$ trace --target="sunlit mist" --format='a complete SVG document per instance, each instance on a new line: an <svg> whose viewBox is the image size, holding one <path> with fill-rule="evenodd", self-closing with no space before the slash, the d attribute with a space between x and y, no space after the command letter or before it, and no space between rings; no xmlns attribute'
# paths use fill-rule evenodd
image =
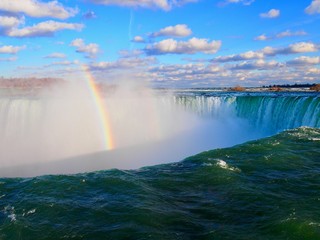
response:
<svg viewBox="0 0 320 240"><path fill-rule="evenodd" d="M0 142L0 156L2 168L13 167L19 167L19 174L34 175L50 173L73 173L112 168L135 168L168 162L179 161L192 154L217 147L229 146L242 141L251 137L245 132L246 123L236 118L227 118L227 111L222 118L207 120L201 117L194 112L185 110L174 101L173 95L164 91L154 90L147 87L142 83L124 79L117 84L105 89L101 88L99 96L93 96L87 81L79 81L60 84L49 90L44 90L34 96L8 96L0 98L0 109L1 113L0 124L1 137ZM99 97L104 109L99 108L94 98ZM25 165L37 166L24 172ZM104 142L113 141L112 147L108 148ZM102 120L101 110L108 119L108 122ZM49 163L49 168L38 167Z"/></svg>

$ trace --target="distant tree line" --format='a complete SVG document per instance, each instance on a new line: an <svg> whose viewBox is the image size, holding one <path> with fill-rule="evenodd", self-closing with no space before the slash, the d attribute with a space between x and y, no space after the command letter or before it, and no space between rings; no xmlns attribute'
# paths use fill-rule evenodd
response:
<svg viewBox="0 0 320 240"><path fill-rule="evenodd" d="M276 85L262 86L262 88L265 88L269 90L270 91L282 91L287 88L306 88L310 90L317 91L319 92L320 90L320 84L309 84L311 83L303 84L299 84L295 83L297 84L290 84ZM246 91L246 88L239 85L237 85L237 86L229 88L229 90L234 91Z"/></svg>
<svg viewBox="0 0 320 240"><path fill-rule="evenodd" d="M45 88L50 87L57 84L65 82L61 79L53 78L6 78L0 77L0 88L11 88L30 89Z"/></svg>
<svg viewBox="0 0 320 240"><path fill-rule="evenodd" d="M308 83L300 84L294 83L296 84L284 84L278 85L280 84L276 85L277 84L273 85L267 85L269 86L265 85L261 87L265 88L310 88L315 86L318 84L312 83L314 84Z"/></svg>

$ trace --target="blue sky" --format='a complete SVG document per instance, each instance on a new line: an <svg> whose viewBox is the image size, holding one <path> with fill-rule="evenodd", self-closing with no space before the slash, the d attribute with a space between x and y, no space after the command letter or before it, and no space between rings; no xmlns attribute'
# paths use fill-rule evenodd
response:
<svg viewBox="0 0 320 240"><path fill-rule="evenodd" d="M83 65L89 68L97 80L108 83L114 83L123 78L127 78L133 81L144 80L157 87L213 87L241 85L246 86L257 86L275 84L320 83L320 41L320 0L171 0L61 0L55 1L33 0L0 0L0 77L55 77L77 81L83 74Z"/></svg>

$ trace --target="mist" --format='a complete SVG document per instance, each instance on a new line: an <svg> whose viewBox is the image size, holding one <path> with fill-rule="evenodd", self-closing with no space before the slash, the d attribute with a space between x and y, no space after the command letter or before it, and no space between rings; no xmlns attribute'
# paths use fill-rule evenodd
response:
<svg viewBox="0 0 320 240"><path fill-rule="evenodd" d="M203 118L193 112L187 111L173 102L173 98L169 93L153 90L138 82L121 80L118 85L103 93L103 103L109 118L111 133L115 148L110 150L106 149L100 116L89 87L85 81L71 82L59 85L52 89L42 91L38 96L8 97L0 97L0 159L1 163L0 172L0 177L33 176L48 174L70 174L115 168L126 169L133 169L153 165L179 161L189 156L206 150L229 146L246 141L255 137L253 134L249 134L249 126L245 121L228 114L216 119Z"/></svg>

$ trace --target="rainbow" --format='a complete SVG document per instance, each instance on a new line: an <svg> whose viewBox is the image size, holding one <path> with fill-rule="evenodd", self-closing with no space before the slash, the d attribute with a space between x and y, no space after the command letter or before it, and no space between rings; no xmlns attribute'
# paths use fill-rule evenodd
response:
<svg viewBox="0 0 320 240"><path fill-rule="evenodd" d="M86 66L82 66L82 70L83 69L86 76L87 83L90 90L90 92L93 97L94 102L97 109L98 115L100 120L101 128L102 126L103 138L104 146L106 150L111 150L115 148L115 145L112 134L112 130L110 120L109 113L108 115L107 109L104 103L103 98L95 82L94 78L91 73L88 67Z"/></svg>

